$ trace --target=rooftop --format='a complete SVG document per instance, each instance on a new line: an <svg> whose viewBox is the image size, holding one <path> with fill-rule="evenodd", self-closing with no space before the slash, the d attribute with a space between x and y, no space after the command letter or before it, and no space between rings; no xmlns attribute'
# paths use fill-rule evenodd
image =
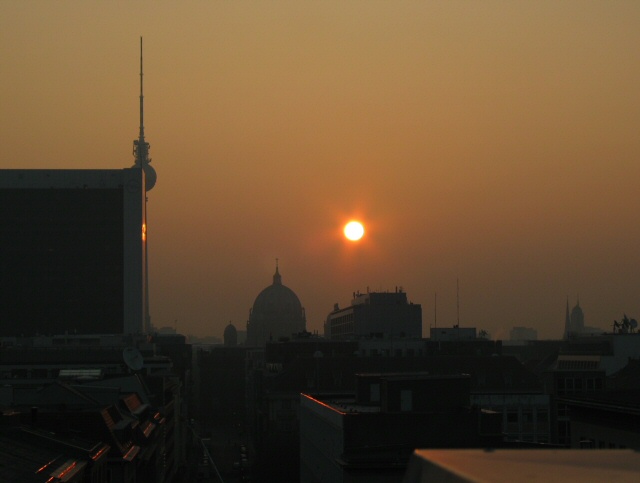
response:
<svg viewBox="0 0 640 483"><path fill-rule="evenodd" d="M415 450L403 481L405 483L416 483L428 481L446 481L450 483L491 482L517 481L521 482L540 482L549 483L573 481L606 482L636 482L640 473L640 454L632 450L499 450L495 451L477 450Z"/></svg>

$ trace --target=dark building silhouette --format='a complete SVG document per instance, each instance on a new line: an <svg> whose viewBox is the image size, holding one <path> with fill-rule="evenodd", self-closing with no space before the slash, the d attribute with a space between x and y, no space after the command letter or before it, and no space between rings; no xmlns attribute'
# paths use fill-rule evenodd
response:
<svg viewBox="0 0 640 483"><path fill-rule="evenodd" d="M65 334L121 334L142 333L146 318L145 287L145 264L146 234L144 174L142 168L115 170L0 170L0 336L22 336Z"/></svg>
<svg viewBox="0 0 640 483"><path fill-rule="evenodd" d="M300 399L300 483L373 482L396 482L401 480L413 450L420 447L443 448L475 448L495 447L502 444L501 414L485 411L471 405L469 375L434 376L426 373L404 373L400 374L362 374L357 376L355 396L301 394Z"/></svg>
<svg viewBox="0 0 640 483"><path fill-rule="evenodd" d="M601 391L589 394L576 394L559 398L559 403L566 407L571 430L568 439L568 445L573 448L606 449L629 448L640 451L640 390L618 390L616 391Z"/></svg>
<svg viewBox="0 0 640 483"><path fill-rule="evenodd" d="M538 337L537 330L533 329L534 328L520 326L516 326L511 329L510 334L510 338L509 336L510 341L520 341L537 340Z"/></svg>
<svg viewBox="0 0 640 483"><path fill-rule="evenodd" d="M43 483L64 481L68 483L100 483L105 481L111 470L107 464L110 445L98 439L81 438L77 434L72 436L58 434L35 427L33 424L20 425L22 414L15 412L2 416L3 429L0 433L0 460L2 481ZM31 414L37 417L37 413Z"/></svg>
<svg viewBox="0 0 640 483"><path fill-rule="evenodd" d="M82 453L67 453L61 445L59 454L84 458L77 465L99 456L89 448L103 445L106 458L104 469L94 476L90 466L82 479L49 479L53 467L42 481L141 482L166 483L182 470L189 471L187 445L192 435L185 426L185 418L189 413L182 394L184 384L169 356L158 355L166 349L154 342L150 344L145 336L129 337L126 341L114 336L86 336L22 339L23 346L4 346L0 354L0 409L18 414L17 430L11 434L20 439L25 429L46 435L50 449L58 440L78 443L84 441L94 442ZM0 443L0 466L5 468L16 454ZM127 358L121 342L127 343L126 349L139 348L137 359ZM182 344L183 357L188 358L189 347ZM21 478L6 479L2 481L41 481ZM2 436L6 438L10 434L2 430ZM166 350L173 349L170 342Z"/></svg>
<svg viewBox="0 0 640 483"><path fill-rule="evenodd" d="M569 309L569 303L567 299L565 320L564 339L574 336L580 335L585 330L584 321L584 313L580 305L578 300L576 304L570 312Z"/></svg>
<svg viewBox="0 0 640 483"><path fill-rule="evenodd" d="M237 346L238 342L238 336L237 331L235 327L231 322L225 329L223 334L224 344L227 347L233 347Z"/></svg>
<svg viewBox="0 0 640 483"><path fill-rule="evenodd" d="M304 332L306 328L306 319L305 312L297 295L289 288L282 284L282 279L276 263L276 270L273 276L273 283L260 292L254 302L247 325L247 337L246 344L250 346L262 346L269 341L276 341L282 338L291 338L293 334Z"/></svg>
<svg viewBox="0 0 640 483"><path fill-rule="evenodd" d="M215 346L207 349L198 347L195 354L195 359L199 376L196 382L199 388L197 398L198 411L196 415L201 425L208 433L214 425L218 430L225 432L229 438L235 439L239 438L238 430L244 428L246 417L246 375L245 366L246 348L241 346L233 347L223 346Z"/></svg>
<svg viewBox="0 0 640 483"><path fill-rule="evenodd" d="M300 392L320 398L327 394L352 394L356 392L356 374L366 374L427 372L431 375L448 376L468 374L473 405L494 410L511 438L539 442L549 442L549 397L543 393L539 379L514 358L498 356L500 345L488 340L436 342L427 340L377 339L353 341L335 341L310 337L266 344L264 362L249 369L247 390L250 430L256 450L255 468L256 478L262 481L296 481L299 473L300 407ZM272 461L288 461L288 465L273 465Z"/></svg>
<svg viewBox="0 0 640 483"><path fill-rule="evenodd" d="M335 340L353 340L365 337L377 336L384 337L422 338L422 313L420 305L408 302L406 293L400 288L393 292L368 292L364 294L354 293L350 306L340 309L336 303L333 311L327 316L324 329L325 338Z"/></svg>

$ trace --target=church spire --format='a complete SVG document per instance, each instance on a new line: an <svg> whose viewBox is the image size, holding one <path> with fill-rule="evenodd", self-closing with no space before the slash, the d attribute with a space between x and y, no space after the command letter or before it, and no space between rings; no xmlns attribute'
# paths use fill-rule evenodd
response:
<svg viewBox="0 0 640 483"><path fill-rule="evenodd" d="M276 269L275 273L273 277L273 284L276 285L282 285L281 276L279 273L278 262L278 258L276 258Z"/></svg>

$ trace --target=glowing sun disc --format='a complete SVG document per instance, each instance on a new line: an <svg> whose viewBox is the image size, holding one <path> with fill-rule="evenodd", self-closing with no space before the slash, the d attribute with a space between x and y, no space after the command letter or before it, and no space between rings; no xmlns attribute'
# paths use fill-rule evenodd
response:
<svg viewBox="0 0 640 483"><path fill-rule="evenodd" d="M355 221L351 221L345 225L344 230L344 234L347 239L354 241L361 239L364 234L364 229L363 225L359 222Z"/></svg>

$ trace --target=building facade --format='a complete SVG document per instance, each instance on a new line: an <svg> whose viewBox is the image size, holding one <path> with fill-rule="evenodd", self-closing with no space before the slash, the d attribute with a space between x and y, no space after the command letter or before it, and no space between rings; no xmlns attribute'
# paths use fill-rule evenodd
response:
<svg viewBox="0 0 640 483"><path fill-rule="evenodd" d="M140 168L114 170L0 170L0 317L1 337L70 334L133 334L142 332L148 311L145 300L146 280L146 234L144 173Z"/></svg>
<svg viewBox="0 0 640 483"><path fill-rule="evenodd" d="M425 373L401 374L362 374L357 377L355 396L327 395L320 396L302 393L300 399L300 483L314 482L349 483L364 482L383 483L401 481L412 452L418 447L449 448L497 447L502 441L500 414L484 411L470 405L470 377L466 375L434 376Z"/></svg>
<svg viewBox="0 0 640 483"><path fill-rule="evenodd" d="M420 339L422 335L422 310L420 304L414 304L408 301L406 293L400 288L393 292L380 292L354 293L350 306L342 309L336 304L333 311L327 317L324 328L325 338L333 340L355 340L368 337L391 338L395 337Z"/></svg>

